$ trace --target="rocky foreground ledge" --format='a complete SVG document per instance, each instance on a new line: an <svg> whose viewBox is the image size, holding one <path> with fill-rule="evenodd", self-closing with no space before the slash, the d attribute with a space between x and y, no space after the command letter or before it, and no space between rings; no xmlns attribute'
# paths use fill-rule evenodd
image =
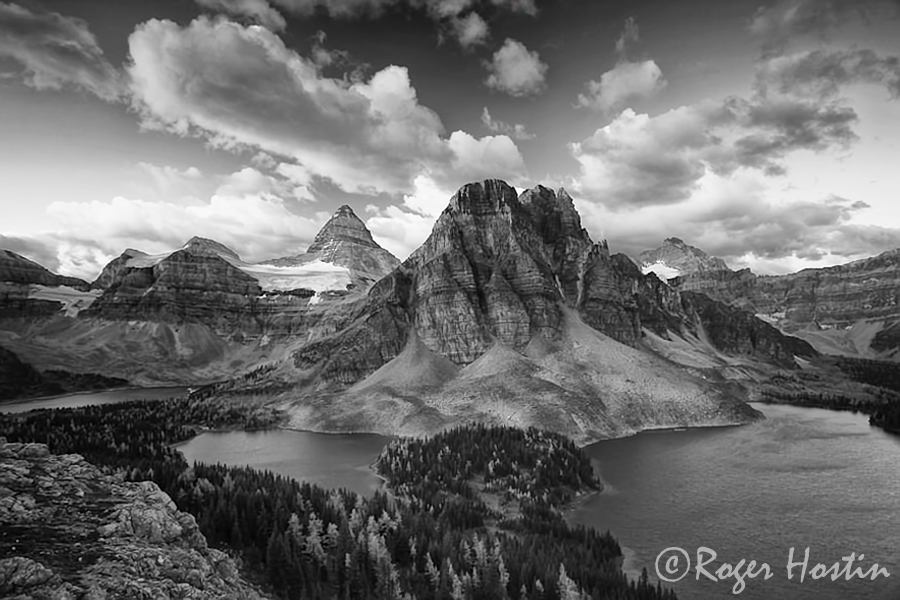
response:
<svg viewBox="0 0 900 600"><path fill-rule="evenodd" d="M259 599L264 597L241 577L233 560L221 551L209 548L192 515L178 511L172 499L153 482L126 482L122 477L106 474L76 454L52 455L45 444L8 443L0 436L0 597L19 599L90 600L132 598L168 600L173 599Z"/></svg>

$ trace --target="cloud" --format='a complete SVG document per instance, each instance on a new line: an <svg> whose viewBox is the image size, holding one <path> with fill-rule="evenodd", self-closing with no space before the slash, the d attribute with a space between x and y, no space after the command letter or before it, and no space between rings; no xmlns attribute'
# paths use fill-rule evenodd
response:
<svg viewBox="0 0 900 600"><path fill-rule="evenodd" d="M546 88L545 78L548 69L548 65L540 61L539 54L528 50L524 44L515 40L507 38L502 46L493 56L491 62L485 64L490 74L484 83L489 87L516 97L538 94Z"/></svg>
<svg viewBox="0 0 900 600"><path fill-rule="evenodd" d="M184 169L180 169L167 165L158 165L144 162L140 162L136 165L140 170L150 177L156 187L161 193L166 194L183 187L192 185L202 179L203 175L198 168L191 166Z"/></svg>
<svg viewBox="0 0 900 600"><path fill-rule="evenodd" d="M471 12L466 17L458 18L454 17L451 21L451 25L454 33L461 46L465 48L471 48L477 45L486 43L490 34L488 25L480 15L475 12Z"/></svg>
<svg viewBox="0 0 900 600"><path fill-rule="evenodd" d="M900 4L895 0L777 0L772 6L759 8L750 24L750 31L762 40L763 56L769 57L783 53L792 39L804 35L825 35L837 29L844 24L860 20L896 18L900 13Z"/></svg>
<svg viewBox="0 0 900 600"><path fill-rule="evenodd" d="M27 236L0 234L0 249L11 251L35 262L54 272L59 269L60 263L58 256L53 243L46 240Z"/></svg>
<svg viewBox="0 0 900 600"><path fill-rule="evenodd" d="M324 211L302 216L290 209L290 187L284 189L284 181L263 174L251 168L244 168L224 178L217 191L201 204L186 205L175 202L155 202L119 197L107 202L54 202L47 209L48 216L59 224L60 229L51 235L58 246L81 257L80 273L94 277L107 261L128 247L133 247L152 253L168 251L179 247L194 235L215 239L237 251L248 263L291 253L308 244L331 215Z"/></svg>
<svg viewBox="0 0 900 600"><path fill-rule="evenodd" d="M665 88L667 84L658 65L652 59L641 62L619 62L613 69L602 74L600 81L591 80L586 84L587 92L578 95L578 105L603 111L607 111L628 101L637 98L650 97Z"/></svg>
<svg viewBox="0 0 900 600"><path fill-rule="evenodd" d="M40 13L31 11L17 4L0 2L0 56L10 56L25 67L24 80L26 84L40 90L58 90L69 86L85 90L107 101L119 100L124 90L121 75L107 60L85 21L53 12Z"/></svg>
<svg viewBox="0 0 900 600"><path fill-rule="evenodd" d="M733 269L747 266L765 272L786 272L813 265L837 264L900 246L900 229L858 224L853 222L854 215L867 207L857 201L831 196L790 201L772 199L778 197L757 174L744 170L731 177L721 177L709 171L703 175L689 201L677 205L636 207L626 210L612 210L602 204L576 197L576 205L588 230L594 232L609 232L610 247L615 252L624 252L634 256L644 250L659 246L664 238L676 236L716 256L724 258Z"/></svg>
<svg viewBox="0 0 900 600"><path fill-rule="evenodd" d="M885 86L894 99L900 98L900 59L896 56L880 56L870 49L850 49L846 50L817 50L773 57L758 64L755 83L756 91L764 96L772 92L783 94L794 94L819 98L824 100L836 97L843 86L858 83L871 83Z"/></svg>
<svg viewBox="0 0 900 600"><path fill-rule="evenodd" d="M654 117L627 109L607 125L582 142L569 145L573 157L581 163L581 173L577 183L578 189L613 207L668 204L680 202L690 197L701 178L709 171L727 176L740 168L758 169L769 175L784 175L786 170L780 161L789 153L799 150L824 151L834 147L845 148L857 138L850 127L858 118L852 109L832 103L822 104L790 98L746 100L733 96L721 102L707 102L671 110Z"/></svg>
<svg viewBox="0 0 900 600"><path fill-rule="evenodd" d="M639 29L633 16L625 20L625 26L616 43L616 52L620 55L624 57L626 50L627 43L634 43L639 41Z"/></svg>
<svg viewBox="0 0 900 600"><path fill-rule="evenodd" d="M617 64L610 70L602 74L599 81L590 80L585 84L586 92L578 95L577 102L578 106L585 107L604 112L622 106L631 100L649 97L663 90L667 84L660 68L654 60L630 61L627 57L627 44L639 42L639 29L633 17L629 17L626 21L622 32L616 43Z"/></svg>
<svg viewBox="0 0 900 600"><path fill-rule="evenodd" d="M447 206L455 191L444 187L425 174L415 179L413 193L404 195L400 206L393 205L382 208L372 206L367 209L371 214L366 223L376 241L403 261L427 239L438 217Z"/></svg>
<svg viewBox="0 0 900 600"><path fill-rule="evenodd" d="M129 39L132 61L128 68L132 80L133 102L146 128L206 137L214 145L252 149L292 159L317 177L328 179L345 191L365 194L409 192L414 176L426 171L448 181L464 176L453 171L461 165L469 167L472 157L459 152L472 152L487 164L504 166L495 176L514 175L524 170L524 161L510 138L490 137L468 141L469 135L456 131L447 139L439 115L419 102L406 68L391 65L372 75L366 82L324 77L316 63L287 48L279 37L264 28L246 27L225 20L200 17L184 28L169 21L151 20L139 26Z"/></svg>
<svg viewBox="0 0 900 600"><path fill-rule="evenodd" d="M287 25L284 17L265 0L194 0L197 4L205 8L222 12L232 15L245 17L274 31L283 31Z"/></svg>
<svg viewBox="0 0 900 600"><path fill-rule="evenodd" d="M490 131L508 136L517 140L530 140L535 139L536 135L528 132L523 124L516 124L512 125L502 121L494 120L491 115L487 107L484 107L481 117L481 121Z"/></svg>

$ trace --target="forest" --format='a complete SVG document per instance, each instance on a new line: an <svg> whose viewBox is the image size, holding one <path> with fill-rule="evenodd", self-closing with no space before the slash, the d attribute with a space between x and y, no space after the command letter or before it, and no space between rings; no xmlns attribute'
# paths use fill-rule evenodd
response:
<svg viewBox="0 0 900 600"><path fill-rule="evenodd" d="M900 432L900 366L897 362L851 357L830 357L822 359L824 368L809 370L784 371L774 374L760 389L760 397L762 401L858 412L869 415L871 424L893 432Z"/></svg>
<svg viewBox="0 0 900 600"><path fill-rule="evenodd" d="M376 464L388 487L367 498L345 490L328 490L263 471L219 465L189 464L171 445L189 438L202 428L261 428L277 424L282 416L272 409L209 399L171 399L0 415L0 435L11 441L46 442L54 453L80 453L93 463L133 480L153 480L174 499L179 509L194 515L209 543L240 557L249 574L271 593L286 599L538 599L547 600L600 599L675 599L674 592L649 583L646 573L638 581L628 580L621 570L621 548L609 534L567 525L560 512L577 496L600 489L587 457L568 439L545 431L475 425L458 428L427 439L397 439L385 448Z"/></svg>

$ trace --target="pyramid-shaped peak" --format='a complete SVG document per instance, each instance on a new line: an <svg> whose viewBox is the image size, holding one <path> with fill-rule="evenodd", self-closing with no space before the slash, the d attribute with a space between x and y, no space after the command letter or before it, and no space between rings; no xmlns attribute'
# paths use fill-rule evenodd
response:
<svg viewBox="0 0 900 600"><path fill-rule="evenodd" d="M345 204L339 207L335 212L332 218L343 216L348 217L358 218L351 206Z"/></svg>
<svg viewBox="0 0 900 600"><path fill-rule="evenodd" d="M686 247L686 245L682 239L675 237L671 237L664 240L664 244L668 245L672 245L682 247Z"/></svg>
<svg viewBox="0 0 900 600"><path fill-rule="evenodd" d="M355 213L349 205L341 205L318 233L307 251L308 254L320 252L327 246L332 245L336 242L349 242L380 249L365 224Z"/></svg>
<svg viewBox="0 0 900 600"><path fill-rule="evenodd" d="M207 253L221 256L225 256L239 260L241 259L238 254L226 246L214 240L197 236L193 236L181 249L194 253Z"/></svg>

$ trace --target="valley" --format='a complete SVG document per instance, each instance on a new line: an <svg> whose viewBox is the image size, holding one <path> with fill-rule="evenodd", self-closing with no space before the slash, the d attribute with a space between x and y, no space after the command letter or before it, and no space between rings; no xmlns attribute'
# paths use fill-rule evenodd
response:
<svg viewBox="0 0 900 600"><path fill-rule="evenodd" d="M855 293L791 293L796 279L766 284L675 238L635 260L588 236L569 193L540 186L519 193L500 179L464 185L450 200L425 243L402 263L380 247L350 207L339 208L306 252L251 264L215 240L196 237L172 252L150 255L129 248L91 283L62 278L9 251L0 260L0 388L6 400L107 388L180 386L188 392L172 399L137 400L109 395L109 404L0 415L0 430L12 461L24 461L22 442L46 444L35 456L80 454L111 480L108 494L131 482L152 482L197 524L196 550L212 544L243 564L232 585L279 597L387 597L406 592L447 597L461 589L490 596L514 588L522 598L539 597L544 585L565 597L675 598L675 592L640 571L653 557L635 555L629 541L578 526L565 509L603 487L594 477L609 470L584 454L613 439L643 440L707 430L712 441L727 438L732 424L765 431L769 402L861 412L866 423L895 432L900 406L899 366L880 331L890 331L890 302L882 300L890 271L879 261L852 266ZM106 585L93 566L79 574L55 558L59 549L48 547L42 591ZM829 316L849 315L867 332L853 353L823 342ZM207 586L180 573L156 571L128 575L155 578L159 586ZM28 506L21 485L7 503ZM31 524L39 512L6 515ZM714 282L755 281L741 288ZM356 492L333 490L349 480ZM619 493L607 484L600 498Z"/></svg>

